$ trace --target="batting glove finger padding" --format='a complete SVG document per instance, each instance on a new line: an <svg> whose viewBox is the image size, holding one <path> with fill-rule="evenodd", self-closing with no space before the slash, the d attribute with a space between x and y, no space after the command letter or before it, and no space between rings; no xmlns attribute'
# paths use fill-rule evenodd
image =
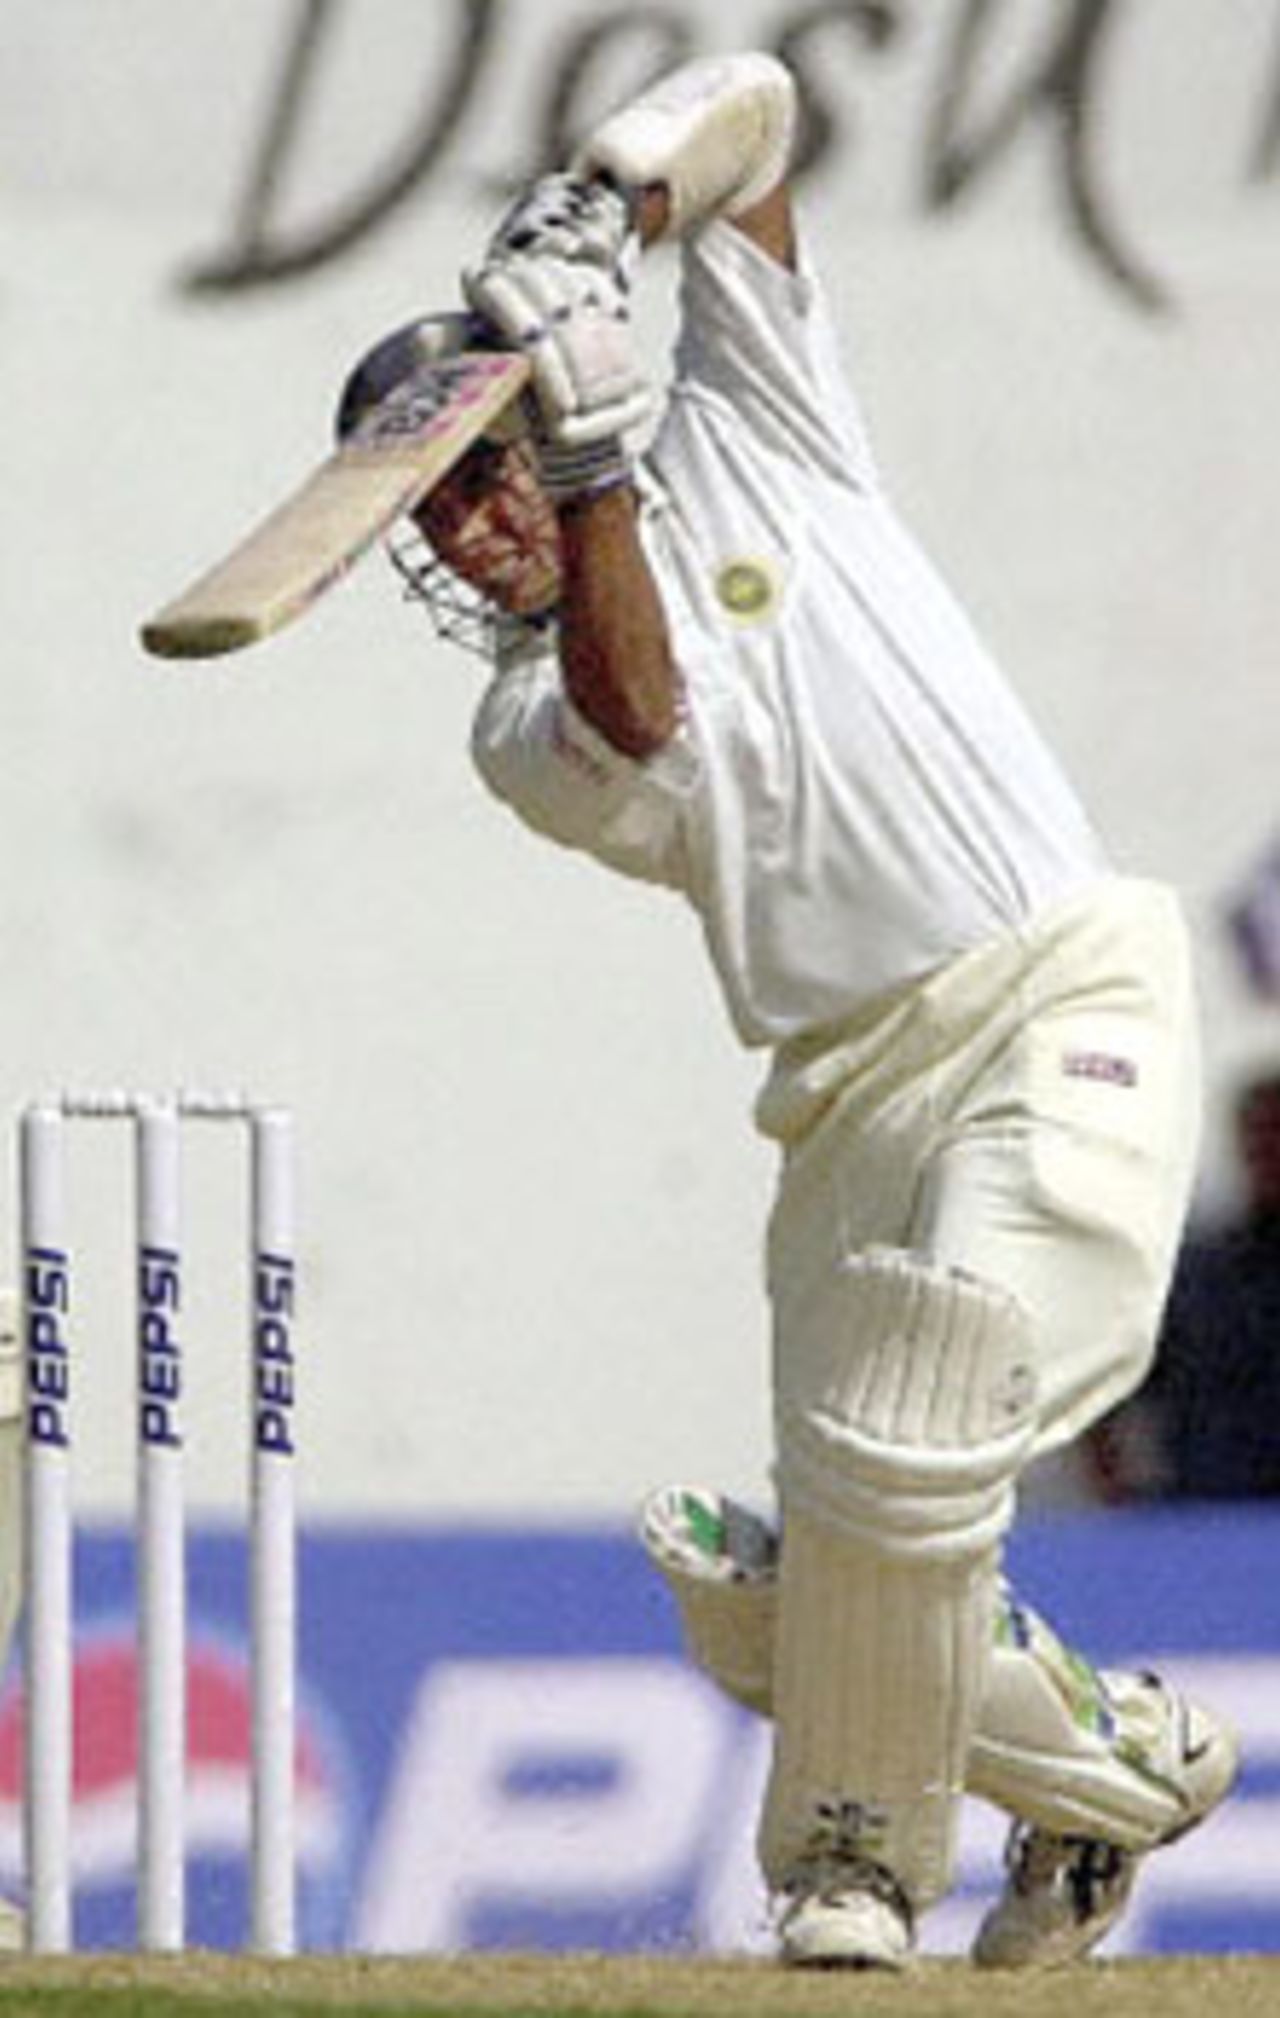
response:
<svg viewBox="0 0 1280 2018"><path fill-rule="evenodd" d="M586 180L565 172L544 176L525 191L499 223L485 251L486 266L518 256L551 257L613 273L627 270L635 255L628 242L631 236L631 204L619 189L604 182Z"/></svg>
<svg viewBox="0 0 1280 2018"><path fill-rule="evenodd" d="M610 273L557 258L514 256L493 260L462 277L467 302L531 360L535 392L545 433L556 446L579 448L616 437L648 418L654 395L635 355L630 332L628 278L622 266Z"/></svg>

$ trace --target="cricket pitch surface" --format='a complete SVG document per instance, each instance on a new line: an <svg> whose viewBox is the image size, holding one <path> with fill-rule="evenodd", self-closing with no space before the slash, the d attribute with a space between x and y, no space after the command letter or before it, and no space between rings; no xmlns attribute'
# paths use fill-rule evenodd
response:
<svg viewBox="0 0 1280 2018"><path fill-rule="evenodd" d="M956 1959L925 1961L905 1976L837 1971L785 1971L766 1961L520 1954L449 1957L314 1956L278 1961L189 1952L179 1957L94 1956L59 1959L7 1958L0 1962L0 2018L231 2018L235 2013L264 2012L275 2018L318 2018L338 2006L346 2013L487 2013L523 2018L599 2014L599 2018L862 2018L1280 2018L1280 1957L1246 1956L1093 1961L1062 1970L1014 1974L983 1973Z"/></svg>

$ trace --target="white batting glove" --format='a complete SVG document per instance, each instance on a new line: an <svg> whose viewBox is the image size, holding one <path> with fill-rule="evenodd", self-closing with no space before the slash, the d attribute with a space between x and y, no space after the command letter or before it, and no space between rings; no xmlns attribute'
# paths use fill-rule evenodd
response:
<svg viewBox="0 0 1280 2018"><path fill-rule="evenodd" d="M467 304L486 319L506 341L529 356L547 456L545 472L554 489L557 483L555 460L566 452L609 451L614 463L613 482L626 480L616 465L626 457L621 437L650 416L654 392L634 352L630 327L628 254L611 270L560 258L515 254L496 257L462 277ZM639 249L633 240L631 262ZM587 488L606 487L594 481Z"/></svg>
<svg viewBox="0 0 1280 2018"><path fill-rule="evenodd" d="M603 121L576 152L571 172L584 176L604 172L628 187L663 184L669 201L664 236L678 235L717 215L736 216L766 196L784 178L790 157L796 113L796 84L784 64L768 53L747 52L694 59L663 77Z"/></svg>
<svg viewBox="0 0 1280 2018"><path fill-rule="evenodd" d="M580 445L634 426L649 414L653 396L631 341L629 300L625 280L561 259L518 256L488 264L463 276L463 289L470 307L489 321L506 340L529 356L533 369L534 389L548 436L569 445Z"/></svg>

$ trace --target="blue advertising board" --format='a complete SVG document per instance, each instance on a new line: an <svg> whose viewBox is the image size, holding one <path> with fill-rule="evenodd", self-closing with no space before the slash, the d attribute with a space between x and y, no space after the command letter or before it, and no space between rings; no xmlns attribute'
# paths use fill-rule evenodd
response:
<svg viewBox="0 0 1280 2018"><path fill-rule="evenodd" d="M726 1702L682 1660L672 1602L624 1531L424 1529L308 1530L302 1541L298 1779L300 1936L306 1947L398 1952L479 1948L762 1951L768 1934L751 1842L767 1756L767 1728ZM1238 1725L1246 1762L1238 1794L1201 1830L1150 1860L1113 1952L1280 1950L1280 1513L1240 1508L1042 1518L1015 1535L1009 1563L1017 1585L1068 1637L1104 1664L1156 1666L1201 1695ZM202 1528L190 1540L188 1844L192 1943L231 1948L244 1942L249 1758L249 1681L241 1537ZM88 1531L77 1552L76 1933L82 1946L132 1945L136 1696L132 1553L126 1533ZM1003 1819L970 1803L953 1896L924 1923L926 1950L961 1951L998 1881ZM20 1683L15 1670L0 1701L0 1886L20 1890Z"/></svg>

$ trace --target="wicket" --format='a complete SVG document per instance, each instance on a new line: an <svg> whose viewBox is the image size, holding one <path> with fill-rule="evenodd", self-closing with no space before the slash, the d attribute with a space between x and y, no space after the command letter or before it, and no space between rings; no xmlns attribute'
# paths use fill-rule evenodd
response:
<svg viewBox="0 0 1280 2018"><path fill-rule="evenodd" d="M137 1315L136 1506L139 1665L137 1939L146 1951L180 1951L185 1941L186 1613L182 1401L182 1137L188 1123L235 1123L247 1131L249 1179L250 1471L248 1497L252 1726L250 1846L251 1946L263 1954L289 1954L295 1948L294 1773L295 1544L292 1319L295 1295L292 1127L287 1113L233 1096L184 1094L166 1098L115 1094L71 1095L30 1105L21 1116L19 1168L23 1317L26 1362L24 1851L28 1894L28 1949L61 1954L75 1945L72 1918L73 1639L71 1450L75 1304L66 1178L66 1136L69 1124L122 1120L133 1129Z"/></svg>

